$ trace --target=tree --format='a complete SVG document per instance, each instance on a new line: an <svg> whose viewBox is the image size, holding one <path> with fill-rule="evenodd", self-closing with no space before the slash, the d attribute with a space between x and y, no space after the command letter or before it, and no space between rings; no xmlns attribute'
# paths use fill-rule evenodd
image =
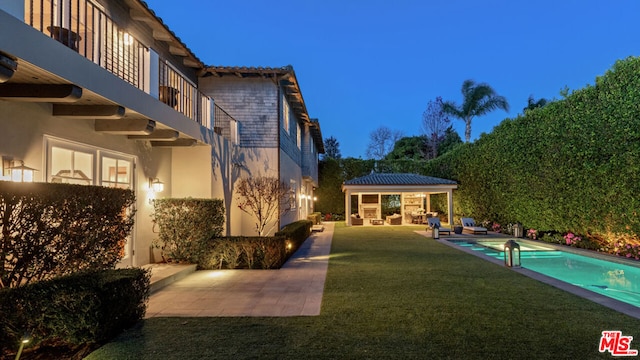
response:
<svg viewBox="0 0 640 360"><path fill-rule="evenodd" d="M458 133L454 130L452 126L450 126L446 129L441 141L440 141L438 145L438 152L439 156L445 154L453 149L459 145L463 143L463 142Z"/></svg>
<svg viewBox="0 0 640 360"><path fill-rule="evenodd" d="M464 81L461 90L463 97L463 102L459 107L455 102L449 101L443 103L443 111L465 122L465 139L467 143L470 142L471 134L471 123L473 118L477 116L482 116L497 109L501 109L508 112L509 110L509 105L507 101L503 96L499 96L492 87L485 83L476 84L475 81L469 79Z"/></svg>
<svg viewBox="0 0 640 360"><path fill-rule="evenodd" d="M393 150L386 155L385 160L401 160L406 159L419 160L423 160L426 158L427 148L426 149L427 140L425 136L413 136L411 137L404 137L395 142Z"/></svg>
<svg viewBox="0 0 640 360"><path fill-rule="evenodd" d="M318 180L320 187L313 192L318 198L315 206L315 210L324 213L343 214L345 202L342 190L342 185L344 181L343 174L340 163L337 159L331 158L326 158L318 163Z"/></svg>
<svg viewBox="0 0 640 360"><path fill-rule="evenodd" d="M530 110L532 110L536 108L540 108L545 106L548 102L546 99L542 98L537 101L536 102L533 96L534 95L530 95L527 101L527 106L523 109L523 113L525 113Z"/></svg>
<svg viewBox="0 0 640 360"><path fill-rule="evenodd" d="M270 232L278 224L277 220L291 209L292 205L291 201L295 200L291 195L289 185L275 177L263 176L252 177L240 179L236 191L238 195L237 199L239 208L244 212L252 216L256 219L256 231L259 236L264 236ZM273 224L268 231L264 231L271 222Z"/></svg>
<svg viewBox="0 0 640 360"><path fill-rule="evenodd" d="M427 107L422 116L422 128L424 133L429 141L429 144L431 148L431 154L430 158L436 158L438 155L438 147L439 141L444 135L445 131L449 126L450 120L447 115L443 110L443 103L442 99L439 95L435 100L430 100L427 105Z"/></svg>
<svg viewBox="0 0 640 360"><path fill-rule="evenodd" d="M338 160L341 158L341 154L339 148L339 143L335 137L331 136L332 137L327 138L324 143L325 152L322 159L326 159L330 158Z"/></svg>
<svg viewBox="0 0 640 360"><path fill-rule="evenodd" d="M383 126L370 133L370 142L366 151L367 157L375 159L383 159L393 148L396 141L400 139L404 135L399 131L393 131L387 127Z"/></svg>

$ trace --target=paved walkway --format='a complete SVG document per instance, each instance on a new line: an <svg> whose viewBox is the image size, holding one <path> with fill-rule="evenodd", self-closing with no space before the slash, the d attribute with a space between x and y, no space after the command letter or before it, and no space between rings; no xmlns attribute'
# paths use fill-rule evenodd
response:
<svg viewBox="0 0 640 360"><path fill-rule="evenodd" d="M319 315L320 311L334 227L334 223L324 223L324 231L313 233L280 270L211 270L197 271L153 293L149 299L146 317L254 317L314 316Z"/></svg>

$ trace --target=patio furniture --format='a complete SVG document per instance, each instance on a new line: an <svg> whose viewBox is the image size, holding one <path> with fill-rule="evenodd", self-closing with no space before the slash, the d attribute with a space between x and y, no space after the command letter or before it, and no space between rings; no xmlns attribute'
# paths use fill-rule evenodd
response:
<svg viewBox="0 0 640 360"><path fill-rule="evenodd" d="M382 219L370 219L370 224L373 225L384 225L384 220Z"/></svg>
<svg viewBox="0 0 640 360"><path fill-rule="evenodd" d="M386 216L386 222L391 225L401 225L402 223L402 215L398 214L392 214L394 215Z"/></svg>
<svg viewBox="0 0 640 360"><path fill-rule="evenodd" d="M363 225L364 221L364 219L354 215L351 215L351 224L354 225Z"/></svg>
<svg viewBox="0 0 640 360"><path fill-rule="evenodd" d="M483 227L476 226L475 222L473 218L461 218L461 222L464 230L466 230L470 231L474 234L478 233L482 233L487 234L487 229Z"/></svg>
<svg viewBox="0 0 640 360"><path fill-rule="evenodd" d="M450 235L451 231L451 229L449 228L445 228L441 226L440 219L436 217L432 217L427 219L428 221L429 229L433 229L437 224L440 233L446 233Z"/></svg>

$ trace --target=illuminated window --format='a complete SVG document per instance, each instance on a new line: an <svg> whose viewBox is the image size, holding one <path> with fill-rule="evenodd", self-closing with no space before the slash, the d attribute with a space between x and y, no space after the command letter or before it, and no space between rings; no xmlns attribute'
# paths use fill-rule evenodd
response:
<svg viewBox="0 0 640 360"><path fill-rule="evenodd" d="M283 125L284 129L288 134L289 132L289 122L290 110L289 105L286 99L283 95L282 100L283 104L282 108L283 110Z"/></svg>
<svg viewBox="0 0 640 360"><path fill-rule="evenodd" d="M296 126L297 134L297 146L300 150L301 148L301 128L299 124L297 122Z"/></svg>

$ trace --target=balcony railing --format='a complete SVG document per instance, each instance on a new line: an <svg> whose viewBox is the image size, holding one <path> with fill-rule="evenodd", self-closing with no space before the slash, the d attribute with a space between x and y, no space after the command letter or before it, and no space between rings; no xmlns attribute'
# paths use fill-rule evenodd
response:
<svg viewBox="0 0 640 360"><path fill-rule="evenodd" d="M87 58L143 91L150 92L147 83L150 82L149 70L144 66L150 58L149 49L119 26L96 4L88 0L25 0L25 22ZM168 64L166 60L160 59L158 83L149 86L158 86L159 100L205 127L211 128L213 101L198 90L195 86Z"/></svg>
<svg viewBox="0 0 640 360"><path fill-rule="evenodd" d="M204 127L210 128L211 124L211 110L212 103L211 98L202 93L189 81L172 67L171 67L167 61L161 59L159 65L159 100L191 119L197 122Z"/></svg>
<svg viewBox="0 0 640 360"><path fill-rule="evenodd" d="M145 76L148 72L145 68L145 60L148 56L149 49L117 25L99 6L88 0L25 0L25 21L30 25L58 41L141 90L145 90Z"/></svg>
<svg viewBox="0 0 640 360"><path fill-rule="evenodd" d="M238 131L238 125L237 121L224 110L216 104L214 106L214 132L222 136L230 141L234 144L239 144Z"/></svg>

